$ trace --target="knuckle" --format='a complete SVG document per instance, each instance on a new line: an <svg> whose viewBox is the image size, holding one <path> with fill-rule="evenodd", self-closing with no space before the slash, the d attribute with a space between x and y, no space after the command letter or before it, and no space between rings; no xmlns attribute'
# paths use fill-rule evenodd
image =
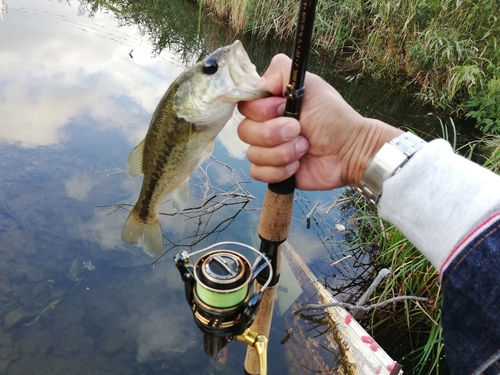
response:
<svg viewBox="0 0 500 375"><path fill-rule="evenodd" d="M279 159L280 165L287 165L291 164L294 160L288 152L282 152L280 157Z"/></svg>
<svg viewBox="0 0 500 375"><path fill-rule="evenodd" d="M240 139L245 142L245 141L247 138L247 133L248 121L247 119L243 119L240 123L237 128L237 133Z"/></svg>
<svg viewBox="0 0 500 375"><path fill-rule="evenodd" d="M257 160L258 154L258 153L255 147L256 146L250 146L247 151L247 157L250 162L255 164L258 163L258 158Z"/></svg>
<svg viewBox="0 0 500 375"><path fill-rule="evenodd" d="M247 157L250 162L254 164L259 166L278 167L283 167L291 164L297 161L297 156L294 150L294 146L290 142L276 147L260 147L251 145L247 151Z"/></svg>
<svg viewBox="0 0 500 375"><path fill-rule="evenodd" d="M279 147L279 152L276 158L280 165L288 165L296 161L295 156L295 155L291 148L294 147L289 144L291 143L286 143L288 144L285 144L281 147Z"/></svg>

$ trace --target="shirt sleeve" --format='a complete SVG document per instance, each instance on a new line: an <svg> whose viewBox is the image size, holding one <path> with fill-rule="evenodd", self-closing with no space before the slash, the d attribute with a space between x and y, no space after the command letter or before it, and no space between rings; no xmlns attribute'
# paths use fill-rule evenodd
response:
<svg viewBox="0 0 500 375"><path fill-rule="evenodd" d="M460 254L452 257L442 276L442 284L443 296L441 321L442 325L447 361L454 375L468 375L472 374L495 375L500 374L500 272L500 214L496 214L484 221L459 244L452 254Z"/></svg>
<svg viewBox="0 0 500 375"><path fill-rule="evenodd" d="M448 143L443 140L435 140L426 145L411 158L398 173L384 182L382 194L378 204L381 217L397 226L407 237L432 263L440 272L443 293L442 322L447 361L454 375L484 374L488 375L500 373L500 184L500 176L454 153Z"/></svg>
<svg viewBox="0 0 500 375"><path fill-rule="evenodd" d="M442 274L452 259L458 255L456 248L469 234L489 217L500 211L500 176L454 153L448 142L440 139L428 143L409 160L398 173L384 182L382 194L378 204L380 216L395 225L431 262Z"/></svg>

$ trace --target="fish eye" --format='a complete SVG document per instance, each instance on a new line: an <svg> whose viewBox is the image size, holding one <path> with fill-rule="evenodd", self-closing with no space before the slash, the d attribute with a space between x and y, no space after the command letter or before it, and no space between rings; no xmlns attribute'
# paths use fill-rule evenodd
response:
<svg viewBox="0 0 500 375"><path fill-rule="evenodd" d="M203 62L203 71L205 74L209 74L211 75L217 72L218 68L218 65L216 60L212 59L208 59Z"/></svg>

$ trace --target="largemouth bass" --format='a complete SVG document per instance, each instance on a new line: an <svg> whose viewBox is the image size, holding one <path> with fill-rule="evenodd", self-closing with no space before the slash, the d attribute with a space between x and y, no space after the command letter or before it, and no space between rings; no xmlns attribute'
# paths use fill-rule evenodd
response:
<svg viewBox="0 0 500 375"><path fill-rule="evenodd" d="M144 179L138 201L130 213L121 232L121 239L128 244L139 244L149 256L156 256L161 253L163 245L162 230L158 221L159 207L166 195L170 193L176 210L181 212L187 202L189 174L212 152L214 139L230 118L238 101L255 99L271 95L269 93L256 88L255 84L260 78L240 41L236 41L232 44L218 49L208 57L183 72L170 86L159 103L154 113L145 139L134 148L128 159L128 169L130 176L135 177L144 174Z"/></svg>

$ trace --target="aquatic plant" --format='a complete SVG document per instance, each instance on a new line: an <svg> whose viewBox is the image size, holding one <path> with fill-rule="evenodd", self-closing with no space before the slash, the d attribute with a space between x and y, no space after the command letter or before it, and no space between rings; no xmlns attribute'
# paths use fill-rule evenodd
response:
<svg viewBox="0 0 500 375"><path fill-rule="evenodd" d="M496 136L492 137L489 137L484 140L484 143L487 151L489 151L489 155L483 165L487 168L498 174L500 173L500 136Z"/></svg>

